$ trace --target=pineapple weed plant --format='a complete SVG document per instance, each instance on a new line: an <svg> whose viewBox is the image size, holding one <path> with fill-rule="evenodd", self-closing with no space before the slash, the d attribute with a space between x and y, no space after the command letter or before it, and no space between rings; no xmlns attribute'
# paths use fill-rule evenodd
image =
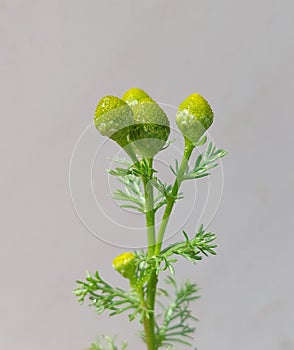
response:
<svg viewBox="0 0 294 350"><path fill-rule="evenodd" d="M174 266L179 256L193 263L197 262L209 254L215 255L215 235L211 232L206 232L203 224L191 238L184 230L182 241L163 247L163 240L175 202L183 198L179 190L183 181L199 179L210 175L209 170L217 165L217 160L224 156L227 152L209 143L205 151L199 154L193 166L189 168L188 163L194 149L204 145L207 140L204 132L212 125L214 117L212 109L206 100L198 94L192 94L181 103L176 114L176 123L184 139L183 159L170 168L174 176L174 184L167 184L161 181L152 163L157 153L168 147L170 130L169 120L161 107L143 90L132 88L121 97L105 96L99 102L95 112L94 123L99 133L113 140L126 152L130 160L114 159L120 166L108 172L117 178L124 184L124 190L116 190L113 194L113 198L121 202L121 207L134 209L145 215L148 246L147 250L126 252L113 259L113 267L122 277L129 280L130 290L125 290L107 283L98 271L87 274L85 281L77 281L78 285L74 292L80 302L89 301L90 305L100 314L108 309L110 317L127 311L130 321L137 319L144 329L139 333L148 350L167 349L174 349L180 344L191 346L192 335L195 329L191 325L195 319L190 310L190 303L199 297L197 285L188 281L179 287L174 277L175 270ZM92 344L89 350L116 349L115 339L106 337ZM159 273L166 270L170 272L164 281L170 287L163 289L158 287ZM156 233L156 214L162 206L163 214ZM127 349L127 344L123 343L120 349ZM175 290L170 294L169 289Z"/></svg>

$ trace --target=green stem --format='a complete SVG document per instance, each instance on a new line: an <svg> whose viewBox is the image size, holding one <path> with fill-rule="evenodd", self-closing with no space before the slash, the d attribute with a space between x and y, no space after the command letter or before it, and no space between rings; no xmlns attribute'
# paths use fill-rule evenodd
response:
<svg viewBox="0 0 294 350"><path fill-rule="evenodd" d="M168 200L167 203L159 230L156 244L154 254L159 256L164 236L170 216L172 210L176 200L178 193L180 187L183 180L183 177L189 161L192 152L195 146L187 139L185 137L185 148L183 156L179 170L173 186L171 195Z"/></svg>
<svg viewBox="0 0 294 350"><path fill-rule="evenodd" d="M146 222L148 242L148 251L147 253L148 257L152 257L154 253L154 249L156 241L155 232L155 221L154 198L154 192L153 187L149 180L150 179L143 178L143 180L146 208ZM147 310L143 318L143 321L146 339L147 349L150 350L157 350L155 331L154 306L154 302L152 298L154 286L156 290L156 286L157 280L154 284L153 278L150 278L147 285L147 292L146 301L145 305ZM153 163L153 159L147 159L148 165L150 172L152 169Z"/></svg>
<svg viewBox="0 0 294 350"><path fill-rule="evenodd" d="M143 178L144 191L145 199L145 206L146 214L145 212L146 222L147 231L148 245L148 257L151 257L153 254L156 241L155 232L155 221L154 200L154 194L153 187L149 180L145 178ZM152 168L153 163L153 159L151 159L153 158L147 159L149 169L151 170Z"/></svg>
<svg viewBox="0 0 294 350"><path fill-rule="evenodd" d="M138 159L133 149L131 144L125 144L127 145L121 144L120 145L129 156L134 163L136 164L138 161Z"/></svg>
<svg viewBox="0 0 294 350"><path fill-rule="evenodd" d="M154 328L152 328L152 323L151 325L150 320L147 313L148 312L145 301L143 288L141 288L138 292L140 300L141 300L141 306L143 309L144 310L143 323L145 335L145 338L148 350L157 350L156 345L155 335L154 332Z"/></svg>
<svg viewBox="0 0 294 350"><path fill-rule="evenodd" d="M153 342L152 347L149 348L157 350L158 348L157 342L155 334L155 303L156 295L157 283L158 279L157 276L156 271L157 270L153 269L149 278L147 286L147 297L146 304L149 311L148 322L152 330L153 336L152 334Z"/></svg>

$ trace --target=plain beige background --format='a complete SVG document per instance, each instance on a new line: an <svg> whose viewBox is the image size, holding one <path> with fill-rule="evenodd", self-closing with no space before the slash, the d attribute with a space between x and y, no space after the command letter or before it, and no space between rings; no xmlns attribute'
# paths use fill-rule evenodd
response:
<svg viewBox="0 0 294 350"><path fill-rule="evenodd" d="M216 122L210 133L218 144L230 151L224 164L225 186L220 210L210 227L218 234L218 256L207 260L196 267L181 262L179 266L179 278L189 277L198 282L202 289L203 298L192 307L200 322L194 344L201 350L294 350L293 211L294 184L293 177L293 91L294 29L292 1L172 1L40 0L0 0L1 192L1 250L0 348L4 350L83 350L99 334L118 334L120 339L128 339L131 349L142 349L125 317L116 320L103 316L97 317L92 310L78 305L71 293L76 279L82 277L87 269L92 271L99 267L113 284L121 281L111 268L111 259L123 250L98 240L89 233L79 220L72 205L68 183L69 164L74 145L85 128L92 120L93 111L99 98L106 94L121 94L132 86L142 87L159 101L177 106L190 92L200 92L209 99L216 113ZM101 194L109 190L101 186Z"/></svg>

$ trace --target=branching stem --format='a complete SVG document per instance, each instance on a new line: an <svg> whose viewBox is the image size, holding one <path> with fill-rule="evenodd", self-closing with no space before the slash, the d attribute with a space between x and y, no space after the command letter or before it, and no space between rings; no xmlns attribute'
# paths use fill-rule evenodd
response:
<svg viewBox="0 0 294 350"><path fill-rule="evenodd" d="M160 254L163 239L172 210L178 194L178 192L192 152L195 146L186 139L185 138L185 148L180 168L173 186L171 195L168 199L165 211L163 216L158 235L157 240L155 245L155 233L154 226L155 222L154 215L154 210L151 211L150 216L148 214L149 213L148 208L151 208L151 199L153 200L153 188L149 190L148 185L144 181L144 185L146 200L146 216L148 239L148 256L156 255L155 256ZM146 341L148 350L157 350L158 348L157 342L155 338L155 325L154 312L157 284L158 280L156 271L154 268L148 281L147 290L146 305L149 311L147 323L147 328L144 321L144 326L146 334ZM149 160L149 167L152 168L152 161ZM149 187L152 187L151 183ZM152 206L154 206L153 202Z"/></svg>

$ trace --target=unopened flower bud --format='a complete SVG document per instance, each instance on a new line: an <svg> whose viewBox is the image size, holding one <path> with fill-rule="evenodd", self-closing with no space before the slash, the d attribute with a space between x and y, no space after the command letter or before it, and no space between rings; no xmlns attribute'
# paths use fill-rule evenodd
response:
<svg viewBox="0 0 294 350"><path fill-rule="evenodd" d="M106 136L112 139L124 147L127 143L127 135L129 134L130 126L133 122L133 113L131 109L126 102L119 98L115 96L104 96L99 102L96 109L95 113L94 122L97 129L101 135Z"/></svg>
<svg viewBox="0 0 294 350"><path fill-rule="evenodd" d="M118 272L124 277L132 281L135 277L136 266L135 261L135 254L130 252L126 252L122 254L121 254L114 259L113 262L113 268Z"/></svg>
<svg viewBox="0 0 294 350"><path fill-rule="evenodd" d="M192 143L197 143L201 137L210 126L213 122L214 118L213 112L208 102L200 95L196 93L192 94L180 104L176 116L176 122L179 129L186 139L187 139Z"/></svg>

